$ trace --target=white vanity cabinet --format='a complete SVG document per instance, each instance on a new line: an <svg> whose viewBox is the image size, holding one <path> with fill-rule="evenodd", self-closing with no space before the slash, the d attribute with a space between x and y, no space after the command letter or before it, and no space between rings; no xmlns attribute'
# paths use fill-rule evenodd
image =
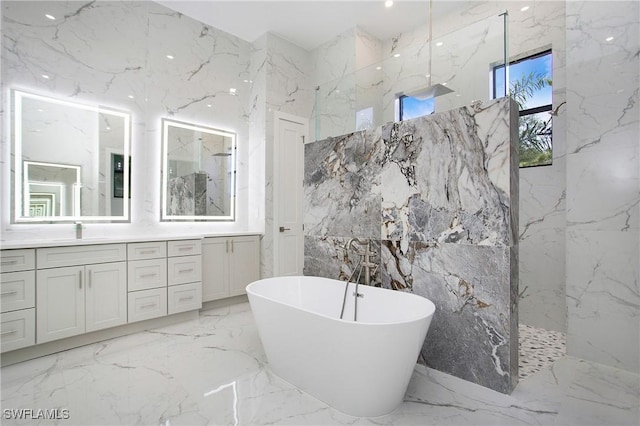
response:
<svg viewBox="0 0 640 426"><path fill-rule="evenodd" d="M107 242L63 241L57 244L44 241L4 245L0 251L1 271L0 278L0 348L2 365L8 365L107 338L181 320L195 318L202 307L204 285L204 300L209 301L245 294L245 286L260 277L259 235L206 238L187 236L146 240L124 238Z"/></svg>
<svg viewBox="0 0 640 426"><path fill-rule="evenodd" d="M38 344L89 332L125 324L127 320L127 287L126 246L122 244L110 244L106 245L59 247L37 249L36 300L37 319L36 324L36 340Z"/></svg>
<svg viewBox="0 0 640 426"><path fill-rule="evenodd" d="M167 292L168 313L171 314L202 308L202 258L201 254L202 250L201 239L194 240L168 241L168 257L167 261L168 269L168 285Z"/></svg>
<svg viewBox="0 0 640 426"><path fill-rule="evenodd" d="M35 344L35 249L20 249L16 250L2 250L0 258L1 272L0 277L0 351L4 352L29 346Z"/></svg>
<svg viewBox="0 0 640 426"><path fill-rule="evenodd" d="M245 287L250 283L260 278L260 250L259 235L227 237L217 237L205 238L202 245L203 267L203 279L202 283L203 301L210 301L245 294Z"/></svg>

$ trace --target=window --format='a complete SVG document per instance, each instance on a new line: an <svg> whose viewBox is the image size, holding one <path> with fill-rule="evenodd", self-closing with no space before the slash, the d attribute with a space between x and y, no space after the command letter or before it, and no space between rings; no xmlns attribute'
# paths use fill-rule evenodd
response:
<svg viewBox="0 0 640 426"><path fill-rule="evenodd" d="M509 84L511 96L519 106L520 167L526 167L546 165L552 164L552 61L551 49L510 63L509 74ZM492 68L492 98L497 98L505 96L505 68L503 64Z"/></svg>
<svg viewBox="0 0 640 426"><path fill-rule="evenodd" d="M422 99L405 95L402 95L398 98L399 102L399 121L401 121L419 117L431 114L435 111L435 100L433 97Z"/></svg>

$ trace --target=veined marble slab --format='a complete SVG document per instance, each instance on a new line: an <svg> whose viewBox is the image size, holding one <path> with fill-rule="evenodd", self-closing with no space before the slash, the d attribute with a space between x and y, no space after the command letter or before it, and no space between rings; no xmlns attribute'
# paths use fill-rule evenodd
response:
<svg viewBox="0 0 640 426"><path fill-rule="evenodd" d="M305 155L305 274L347 280L358 269L356 249L345 249L344 244L352 236L371 240L379 270L372 282L387 288L415 293L430 299L438 306L420 358L426 365L507 394L517 384L518 362L517 296L518 292L517 207L517 107L507 98L362 131L306 145Z"/></svg>

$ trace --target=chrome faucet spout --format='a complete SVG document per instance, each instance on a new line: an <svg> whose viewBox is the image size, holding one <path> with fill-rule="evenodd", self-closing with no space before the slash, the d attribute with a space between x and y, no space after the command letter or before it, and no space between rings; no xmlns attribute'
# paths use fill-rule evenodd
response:
<svg viewBox="0 0 640 426"><path fill-rule="evenodd" d="M361 257L360 267L364 269L364 273L365 285L370 285L372 273L371 272L373 268L374 272L377 268L377 265L371 262L370 258L374 254L371 250L371 244L370 240L366 239L362 240L354 237L349 239L345 245L345 250L352 249L354 243L365 247L364 253L358 253Z"/></svg>

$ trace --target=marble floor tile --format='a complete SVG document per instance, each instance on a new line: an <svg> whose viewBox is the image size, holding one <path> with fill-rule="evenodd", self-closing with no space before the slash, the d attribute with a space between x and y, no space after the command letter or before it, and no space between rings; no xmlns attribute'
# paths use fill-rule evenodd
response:
<svg viewBox="0 0 640 426"><path fill-rule="evenodd" d="M2 368L0 372L2 425L50 424L69 425L253 425L276 424L307 425L520 425L580 425L587 424L638 425L640 390L638 375L566 356L521 381L512 395L505 395L417 364L403 404L390 415L376 418L356 418L337 411L271 373L262 348L248 302L202 312L198 319L106 341ZM12 410L66 409L70 418L55 420L10 418Z"/></svg>

